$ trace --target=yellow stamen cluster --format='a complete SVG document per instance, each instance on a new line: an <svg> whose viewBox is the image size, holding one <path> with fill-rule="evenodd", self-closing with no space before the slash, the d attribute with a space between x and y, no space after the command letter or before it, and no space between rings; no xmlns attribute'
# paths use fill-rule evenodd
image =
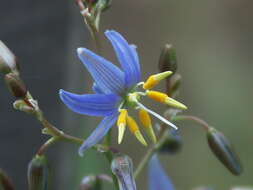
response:
<svg viewBox="0 0 253 190"><path fill-rule="evenodd" d="M132 134L134 134L139 141L145 146L147 146L147 144L144 138L141 133L139 128L135 120L130 116L129 117L126 109L121 109L120 112L117 122L118 130L118 142L120 145L123 139L124 133L127 125ZM141 109L139 111L139 118L145 130L153 142L156 143L156 137L154 132L152 126L151 120L149 115L145 110Z"/></svg>
<svg viewBox="0 0 253 190"><path fill-rule="evenodd" d="M139 119L143 127L153 143L156 143L157 141L154 130L153 131L151 119L149 113L156 117L173 128L178 128L172 123L171 123L164 118L158 114L147 108L139 102L140 96L147 96L154 100L168 105L180 109L188 109L185 105L167 96L167 94L156 91L149 90L154 87L163 79L164 79L173 73L170 71L165 71L167 72L160 73L149 77L146 82L142 82L137 85L143 84L143 89L145 89L145 92L132 92L127 95L126 104L128 106L133 106L139 110ZM118 141L119 145L122 141L126 127L127 125L129 129L144 146L148 146L136 122L132 117L128 115L127 109L122 109L123 102L119 108L120 113L117 121L118 131Z"/></svg>

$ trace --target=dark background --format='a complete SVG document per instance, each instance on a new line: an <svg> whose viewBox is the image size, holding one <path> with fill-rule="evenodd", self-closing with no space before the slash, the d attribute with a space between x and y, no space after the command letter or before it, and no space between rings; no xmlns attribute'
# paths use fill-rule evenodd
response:
<svg viewBox="0 0 253 190"><path fill-rule="evenodd" d="M252 142L252 84L253 36L252 11L253 3L249 0L202 0L186 1L162 0L118 1L114 0L112 8L103 14L101 30L114 29L120 32L132 43L136 43L140 55L144 78L157 71L157 65L160 49L165 43L173 43L178 52L179 70L184 79L179 100L187 104L190 109L186 112L201 117L220 130L232 141L239 154L244 165L245 171L242 176L236 177L232 175L217 161L208 148L205 139L205 135L201 129L190 123L179 123L180 131L185 143L182 152L176 156L162 156L162 161L173 181L177 189L190 189L198 185L207 185L219 190L224 190L236 185L252 185L253 168ZM3 0L0 4L0 39L6 43L19 58L23 78L33 95L38 100L48 119L59 128L85 138L97 124L99 120L75 114L68 110L59 100L58 91L61 88L78 93L90 92L91 80L87 72L78 61L75 51L77 47L83 46L93 49L88 32L84 25L74 1L55 0L51 1L26 0L20 1L16 0L8 1ZM31 117L12 109L13 100L6 88L4 82L0 79L0 109L1 113L0 126L0 167L7 171L19 189L26 189L26 172L27 164L40 146L47 138L40 133L40 124ZM65 144L58 144L48 151L48 156L54 172L54 189L76 189L82 176L94 172L109 172L109 166L99 154L89 151L85 158L79 158L76 152L78 147ZM124 152L132 157L136 166L145 150L131 135L127 135L123 145L118 147ZM104 47L104 54L109 60L116 61L111 46L105 40ZM146 175L143 173L137 182L139 189L146 189ZM116 129L112 138L116 142ZM154 105L156 111L160 109Z"/></svg>

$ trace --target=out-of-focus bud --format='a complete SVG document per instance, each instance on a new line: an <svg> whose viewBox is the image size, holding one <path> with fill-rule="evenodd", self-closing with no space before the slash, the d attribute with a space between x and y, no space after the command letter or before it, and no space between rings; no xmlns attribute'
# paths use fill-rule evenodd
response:
<svg viewBox="0 0 253 190"><path fill-rule="evenodd" d="M242 166L237 155L232 146L226 137L220 132L215 129L210 127L207 133L207 138L209 146L212 151L215 155L230 172L235 175L240 175L242 172L243 171Z"/></svg>
<svg viewBox="0 0 253 190"><path fill-rule="evenodd" d="M14 190L14 186L11 180L7 175L1 168L0 170L0 189L3 190Z"/></svg>
<svg viewBox="0 0 253 190"><path fill-rule="evenodd" d="M238 187L233 187L229 190L253 190L253 187L247 186L249 187L243 186L236 186Z"/></svg>
<svg viewBox="0 0 253 190"><path fill-rule="evenodd" d="M14 96L17 98L23 98L25 97L27 93L27 89L24 83L21 79L18 74L14 73L10 73L5 75L5 80L6 84L8 87L10 91L13 95Z"/></svg>
<svg viewBox="0 0 253 190"><path fill-rule="evenodd" d="M168 134L166 141L165 141L159 150L160 153L167 154L173 154L177 153L181 150L183 143L182 145L182 140L181 136L178 135L176 130L173 129L169 131Z"/></svg>
<svg viewBox="0 0 253 190"><path fill-rule="evenodd" d="M112 1L113 0L98 0L98 6L99 6L101 11L105 11L109 8L110 8Z"/></svg>
<svg viewBox="0 0 253 190"><path fill-rule="evenodd" d="M16 59L15 55L11 52L7 46L1 41L0 42L0 72L7 73L8 73L14 70L17 70Z"/></svg>
<svg viewBox="0 0 253 190"><path fill-rule="evenodd" d="M111 169L113 173L117 178L119 184L120 190L136 190L136 186L135 181L133 175L133 165L132 160L129 156L120 154L119 154L115 156L111 164Z"/></svg>
<svg viewBox="0 0 253 190"><path fill-rule="evenodd" d="M210 187L206 187L202 186L204 187L197 187L192 190L212 190L214 189Z"/></svg>
<svg viewBox="0 0 253 190"><path fill-rule="evenodd" d="M48 190L49 188L49 184L50 174L48 162L45 156L44 155L38 156L40 155L36 155L30 162L28 166L28 180L29 190Z"/></svg>
<svg viewBox="0 0 253 190"><path fill-rule="evenodd" d="M172 96L178 93L179 88L181 84L182 79L181 75L176 73L177 74L175 74L170 78L171 79L167 81L166 86L168 96Z"/></svg>
<svg viewBox="0 0 253 190"><path fill-rule="evenodd" d="M100 190L101 188L101 184L99 178L95 176L85 176L82 180L81 185L80 183L80 188L78 189L83 190Z"/></svg>
<svg viewBox="0 0 253 190"><path fill-rule="evenodd" d="M161 72L170 71L172 71L174 75L175 71L176 73L177 67L177 63L176 52L172 45L170 44L165 44L165 45L162 50L160 55L159 62L159 68Z"/></svg>

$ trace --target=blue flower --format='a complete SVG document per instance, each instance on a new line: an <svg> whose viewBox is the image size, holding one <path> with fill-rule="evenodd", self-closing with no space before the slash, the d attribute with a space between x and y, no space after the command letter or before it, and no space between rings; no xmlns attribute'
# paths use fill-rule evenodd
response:
<svg viewBox="0 0 253 190"><path fill-rule="evenodd" d="M173 190L175 189L173 183L172 185L171 181L160 164L159 160L158 159L157 155L153 155L153 156L149 162L148 177L149 186L149 190Z"/></svg>
<svg viewBox="0 0 253 190"><path fill-rule="evenodd" d="M85 48L78 48L77 50L78 56L94 80L93 88L94 94L88 94L78 95L62 90L59 92L61 100L73 111L80 114L103 117L103 119L96 129L92 133L83 143L79 150L79 154L83 156L83 152L99 142L116 122L119 130L118 142L121 143L123 138L124 132L127 125L130 130L142 144L147 145L147 144L139 129L139 128L134 119L130 117L127 110L130 108L138 109L140 120L151 139L155 142L156 138L154 133L149 115L149 113L176 129L176 126L158 114L147 108L142 104L140 102L141 97L145 96L168 105L181 109L185 109L187 107L164 94L150 89L157 85L160 81L171 74L172 72L169 71L150 76L146 82L141 82L141 76L139 60L136 50L136 46L128 44L128 43L120 34L115 31L106 31L105 34L111 43L121 66L121 69L116 66L102 57Z"/></svg>

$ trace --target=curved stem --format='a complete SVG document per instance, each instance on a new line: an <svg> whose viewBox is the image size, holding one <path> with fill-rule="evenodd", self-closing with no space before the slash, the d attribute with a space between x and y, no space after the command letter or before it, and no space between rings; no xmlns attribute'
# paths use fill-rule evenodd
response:
<svg viewBox="0 0 253 190"><path fill-rule="evenodd" d="M37 155L41 155L44 154L49 147L58 141L58 138L56 137L52 137L42 145L37 152Z"/></svg>
<svg viewBox="0 0 253 190"><path fill-rule="evenodd" d="M177 115L179 116L175 116L170 119L173 121L179 121L188 120L193 121L197 123L206 130L210 130L208 129L210 128L208 123L205 121L195 116L189 115Z"/></svg>

